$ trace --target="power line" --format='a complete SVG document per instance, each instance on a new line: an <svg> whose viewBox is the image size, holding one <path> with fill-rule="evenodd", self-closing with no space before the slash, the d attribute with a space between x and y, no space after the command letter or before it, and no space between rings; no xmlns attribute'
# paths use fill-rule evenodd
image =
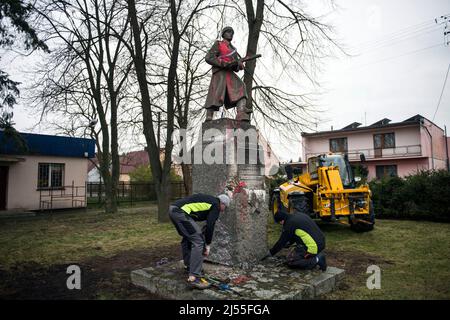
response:
<svg viewBox="0 0 450 320"><path fill-rule="evenodd" d="M442 46L444 45L442 43L438 43L440 44L437 44L427 47L412 51L407 52L403 54L387 58L379 60L366 64L365 64L355 67L358 68L369 66L375 64L376 64L394 59L396 59L400 57L406 56L427 50L437 47Z"/></svg>
<svg viewBox="0 0 450 320"><path fill-rule="evenodd" d="M449 64L445 78L441 93L439 99L436 109L433 116L432 121L434 121L436 114L439 108L444 91L446 84L450 69L450 62Z"/></svg>
<svg viewBox="0 0 450 320"><path fill-rule="evenodd" d="M418 37L420 37L428 34L440 30L440 28L436 26L431 26L426 29L422 30L418 33L415 32L407 35L405 35L399 38L388 40L386 42L380 43L377 45L367 47L357 48L362 52L368 52L377 50L386 47L392 46L404 41Z"/></svg>
<svg viewBox="0 0 450 320"><path fill-rule="evenodd" d="M415 26L409 27L406 28L396 32L384 35L374 40L364 42L360 42L354 46L361 47L366 47L370 46L377 45L391 39L393 39L404 36L406 34L416 33L428 28L435 26L434 20L429 20L424 24L419 24Z"/></svg>
<svg viewBox="0 0 450 320"><path fill-rule="evenodd" d="M358 48L363 49L367 49L378 46L395 41L398 41L406 37L411 37L412 35L419 34L426 32L427 32L431 29L437 29L438 27L433 22L433 24L423 27L419 29L406 32L403 33L393 37L386 37L377 41L363 45L358 46Z"/></svg>
<svg viewBox="0 0 450 320"><path fill-rule="evenodd" d="M435 19L427 20L423 22L400 30L389 34L384 35L383 37L378 40L363 42L351 47L364 51L369 49L378 47L393 42L402 41L406 38L410 38L419 36L422 34L427 34L438 30L436 24L444 24L448 23L448 19L450 18L450 14L446 14Z"/></svg>

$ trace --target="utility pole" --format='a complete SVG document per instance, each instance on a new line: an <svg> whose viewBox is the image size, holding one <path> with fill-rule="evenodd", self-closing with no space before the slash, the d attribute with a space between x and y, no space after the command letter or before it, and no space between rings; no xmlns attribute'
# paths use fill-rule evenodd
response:
<svg viewBox="0 0 450 320"><path fill-rule="evenodd" d="M444 42L447 47L450 43L450 14L448 15L444 15L434 19L436 24L444 25Z"/></svg>
<svg viewBox="0 0 450 320"><path fill-rule="evenodd" d="M447 171L449 171L450 173L450 165L449 156L448 143L448 139L446 125L444 125L445 132L444 139L445 137L446 154L446 163Z"/></svg>

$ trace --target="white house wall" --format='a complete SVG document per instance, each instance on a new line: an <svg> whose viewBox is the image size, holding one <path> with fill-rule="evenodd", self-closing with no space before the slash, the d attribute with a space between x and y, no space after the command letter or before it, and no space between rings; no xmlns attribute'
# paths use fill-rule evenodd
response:
<svg viewBox="0 0 450 320"><path fill-rule="evenodd" d="M40 209L40 193L37 186L38 180L38 163L65 163L64 178L64 186L72 185L72 180L75 186L84 187L87 179L87 172L88 160L81 158L55 157L50 156L17 156L26 160L9 166L7 197L7 210L17 209L32 210ZM53 208L57 208L72 207L72 201L68 200L60 201L54 201ZM71 193L72 189L66 188L65 193ZM78 192L84 194L84 190L80 188Z"/></svg>

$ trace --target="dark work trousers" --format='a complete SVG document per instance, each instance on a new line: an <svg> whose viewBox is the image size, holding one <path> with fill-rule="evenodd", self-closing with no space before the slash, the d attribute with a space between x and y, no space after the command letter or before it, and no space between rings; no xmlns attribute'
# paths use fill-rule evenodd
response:
<svg viewBox="0 0 450 320"><path fill-rule="evenodd" d="M306 249L303 245L297 245L290 253L287 258L286 264L291 268L300 269L310 270L314 268L317 264L317 256L324 254L319 251L318 255L312 254L308 253Z"/></svg>
<svg viewBox="0 0 450 320"><path fill-rule="evenodd" d="M177 231L182 238L181 245L184 264L189 268L189 275L197 276L198 277L202 276L203 252L205 244L204 237L200 228L197 223L182 210L175 206L170 206L169 211L169 216Z"/></svg>

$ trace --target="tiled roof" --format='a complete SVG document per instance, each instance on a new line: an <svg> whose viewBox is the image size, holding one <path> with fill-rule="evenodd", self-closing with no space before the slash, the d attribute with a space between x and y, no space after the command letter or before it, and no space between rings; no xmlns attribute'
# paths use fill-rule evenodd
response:
<svg viewBox="0 0 450 320"><path fill-rule="evenodd" d="M120 174L128 174L140 166L149 165L149 159L148 154L146 150L140 150L138 151L133 151L123 155L121 155L119 159L120 163ZM89 162L88 167L88 172L94 168L95 168L95 163L99 163L97 157L96 157ZM163 153L165 149L161 149L160 153Z"/></svg>

